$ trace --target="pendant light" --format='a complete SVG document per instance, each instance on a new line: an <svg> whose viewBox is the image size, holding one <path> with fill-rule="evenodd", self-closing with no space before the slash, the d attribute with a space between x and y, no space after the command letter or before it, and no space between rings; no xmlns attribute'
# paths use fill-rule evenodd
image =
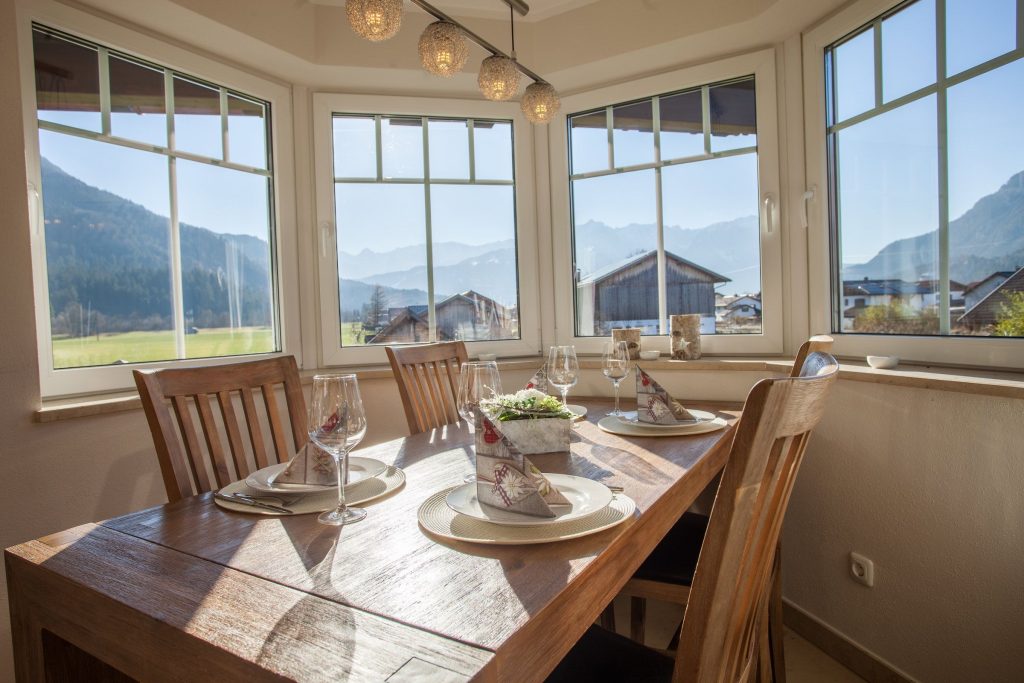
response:
<svg viewBox="0 0 1024 683"><path fill-rule="evenodd" d="M402 0L346 0L345 7L347 17L350 25L354 32L361 37L372 42L378 42L386 40L394 36L400 30L403 8Z"/></svg>
<svg viewBox="0 0 1024 683"><path fill-rule="evenodd" d="M535 82L527 87L521 101L521 107L527 119L534 124L546 124L550 122L560 109L561 103L554 88L549 83Z"/></svg>
<svg viewBox="0 0 1024 683"><path fill-rule="evenodd" d="M516 55L514 36L514 15L510 4L511 57L495 54L487 58L482 62L478 78L478 87L485 98L495 101L504 101L513 97L518 91L520 80L520 72L515 60Z"/></svg>
<svg viewBox="0 0 1024 683"><path fill-rule="evenodd" d="M466 38L461 28L455 24L447 21L438 21L428 25L421 35L419 42L419 52L423 68L430 73L444 77L451 77L463 69L468 57L468 50Z"/></svg>

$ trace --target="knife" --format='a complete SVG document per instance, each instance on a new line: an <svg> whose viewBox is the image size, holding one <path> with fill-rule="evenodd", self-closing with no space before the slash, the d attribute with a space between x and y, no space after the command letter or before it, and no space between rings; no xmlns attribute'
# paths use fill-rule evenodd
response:
<svg viewBox="0 0 1024 683"><path fill-rule="evenodd" d="M284 507L258 501L243 494L236 493L228 495L219 492L215 492L214 497L218 499L233 503L266 509L285 514L294 514L293 510Z"/></svg>

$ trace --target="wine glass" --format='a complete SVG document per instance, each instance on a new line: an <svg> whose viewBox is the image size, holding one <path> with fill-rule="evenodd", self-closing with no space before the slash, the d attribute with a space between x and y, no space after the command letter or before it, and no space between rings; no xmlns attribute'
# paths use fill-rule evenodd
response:
<svg viewBox="0 0 1024 683"><path fill-rule="evenodd" d="M503 393L496 361L473 361L463 363L461 367L457 400L457 408L460 415L471 426L475 426L475 409L479 408L481 400L494 397ZM464 481L468 483L476 481L476 474L469 474L464 477Z"/></svg>
<svg viewBox="0 0 1024 683"><path fill-rule="evenodd" d="M363 509L346 507L344 485L347 478L349 451L363 439L367 428L367 422L355 374L343 375L318 375L314 377L311 396L311 405L307 425L310 440L331 455L335 461L337 473L338 505L334 510L324 512L317 518L320 523L338 526L356 522L365 518L367 512Z"/></svg>
<svg viewBox="0 0 1024 683"><path fill-rule="evenodd" d="M577 383L579 378L579 366L575 351L574 346L554 346L550 347L547 369L549 383L557 388L561 392L563 405L567 405L567 396L569 389Z"/></svg>
<svg viewBox="0 0 1024 683"><path fill-rule="evenodd" d="M610 341L604 343L602 362L602 373L613 382L615 399L614 410L608 415L620 417L624 414L619 408L619 384L629 373L630 369L629 364L630 360L628 346L625 341Z"/></svg>

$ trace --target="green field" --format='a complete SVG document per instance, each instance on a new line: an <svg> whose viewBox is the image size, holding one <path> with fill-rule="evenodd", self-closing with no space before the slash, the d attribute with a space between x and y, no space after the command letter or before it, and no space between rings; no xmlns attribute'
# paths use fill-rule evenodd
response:
<svg viewBox="0 0 1024 683"><path fill-rule="evenodd" d="M174 333L170 331L107 334L78 338L53 338L54 365L55 369L111 364L117 361L136 362L171 360L176 358ZM186 358L197 358L271 352L276 349L272 328L240 328L201 329L198 334L186 335Z"/></svg>

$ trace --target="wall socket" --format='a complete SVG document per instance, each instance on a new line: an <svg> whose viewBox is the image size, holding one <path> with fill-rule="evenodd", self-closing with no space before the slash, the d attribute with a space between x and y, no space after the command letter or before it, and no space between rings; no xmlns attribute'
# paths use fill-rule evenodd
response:
<svg viewBox="0 0 1024 683"><path fill-rule="evenodd" d="M871 560L855 552L851 552L849 558L849 568L851 576L853 580L867 587L873 587L874 581L874 566Z"/></svg>

